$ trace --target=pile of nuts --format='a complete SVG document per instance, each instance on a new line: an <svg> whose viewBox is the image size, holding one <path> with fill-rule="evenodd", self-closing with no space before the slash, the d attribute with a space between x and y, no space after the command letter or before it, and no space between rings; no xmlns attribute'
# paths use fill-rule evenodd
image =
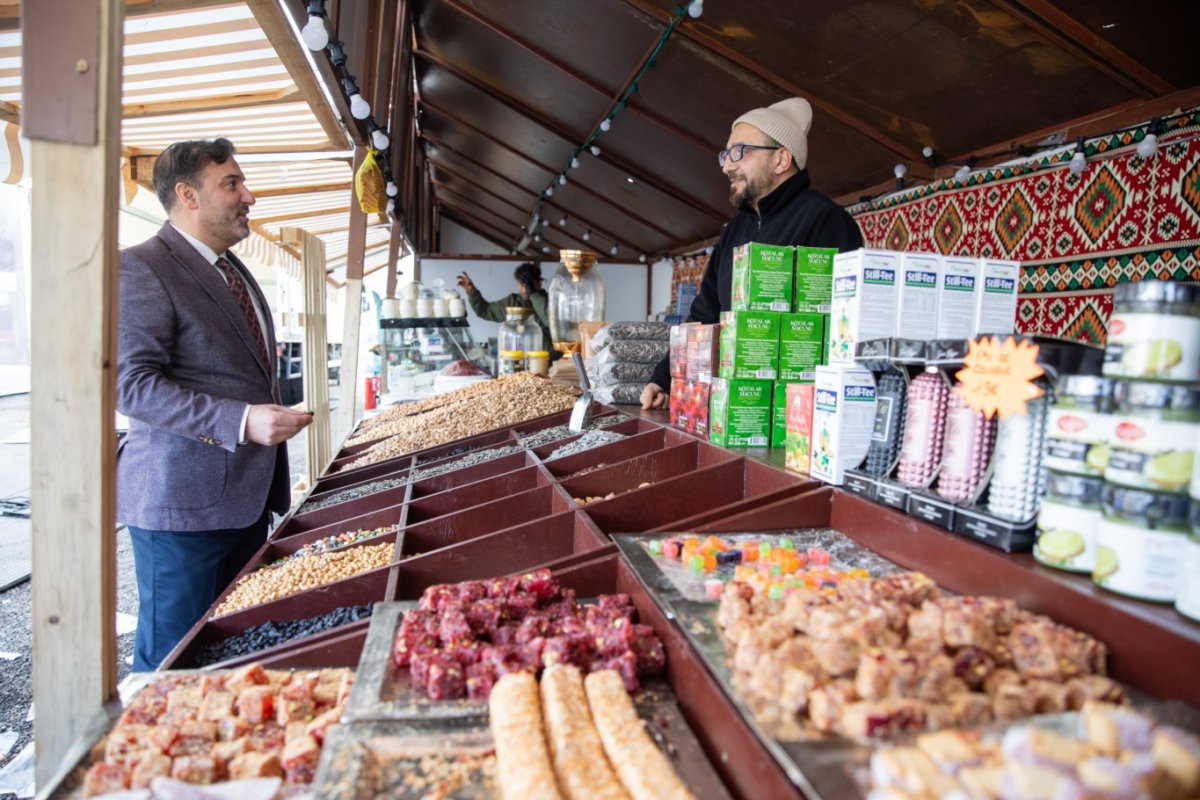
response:
<svg viewBox="0 0 1200 800"><path fill-rule="evenodd" d="M276 567L257 570L243 577L216 610L213 616L219 616L273 601L354 576L367 571L390 565L394 556L395 542L388 542L379 545L354 547L287 561Z"/></svg>
<svg viewBox="0 0 1200 800"><path fill-rule="evenodd" d="M360 431L357 439L348 440L348 445L380 439L359 456L341 467L339 471L354 469L419 450L516 424L541 416L570 409L580 393L576 388L551 384L543 378L529 373L519 373L489 381L479 382L440 396L441 404L419 413L394 414L372 426L368 432Z"/></svg>
<svg viewBox="0 0 1200 800"><path fill-rule="evenodd" d="M578 506L584 506L612 498L616 496L615 491L603 496L596 496L574 497L572 498ZM642 482L637 486L635 490L650 486L651 482Z"/></svg>

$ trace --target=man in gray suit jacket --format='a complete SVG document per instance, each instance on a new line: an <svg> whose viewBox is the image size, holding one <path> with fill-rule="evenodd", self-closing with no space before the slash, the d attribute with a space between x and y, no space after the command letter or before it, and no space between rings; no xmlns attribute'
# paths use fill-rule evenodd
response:
<svg viewBox="0 0 1200 800"><path fill-rule="evenodd" d="M183 637L265 541L271 512L284 512L289 506L290 476L285 442L310 423L313 415L279 406L274 334L269 306L257 283L229 248L249 236L249 207L255 203L228 140L176 142L161 153L154 167L153 184L169 220L154 237L121 253L118 337L118 410L130 418L129 431L117 452L118 517L131 531L140 601L134 670L153 670Z"/></svg>

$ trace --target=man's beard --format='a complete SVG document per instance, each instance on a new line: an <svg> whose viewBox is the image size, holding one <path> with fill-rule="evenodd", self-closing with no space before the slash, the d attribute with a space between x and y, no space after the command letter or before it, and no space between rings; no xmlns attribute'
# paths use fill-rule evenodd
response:
<svg viewBox="0 0 1200 800"><path fill-rule="evenodd" d="M758 187L755 186L748 177L743 174L741 177L742 185L741 189L735 189L731 183L729 199L730 203L736 208L740 208L752 206L756 202L759 197Z"/></svg>

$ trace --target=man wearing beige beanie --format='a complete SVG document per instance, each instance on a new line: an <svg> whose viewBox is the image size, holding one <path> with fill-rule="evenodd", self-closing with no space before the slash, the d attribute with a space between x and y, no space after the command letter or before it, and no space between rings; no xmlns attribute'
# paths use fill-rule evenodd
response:
<svg viewBox="0 0 1200 800"><path fill-rule="evenodd" d="M808 169L808 135L812 122L812 108L806 99L796 97L747 112L733 122L725 150L718 153L718 162L730 185L730 202L738 210L715 243L688 320L708 324L719 322L719 313L731 309L732 259L734 248L749 242L836 248L844 252L862 247L862 235L854 219L829 198L811 188ZM670 392L669 361L663 359L641 394L643 408L665 408Z"/></svg>

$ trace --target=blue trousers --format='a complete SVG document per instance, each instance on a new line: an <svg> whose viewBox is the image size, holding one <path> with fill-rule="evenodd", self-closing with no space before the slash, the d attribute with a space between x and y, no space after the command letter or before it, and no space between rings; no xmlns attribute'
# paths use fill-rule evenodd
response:
<svg viewBox="0 0 1200 800"><path fill-rule="evenodd" d="M158 531L130 527L139 597L139 608L133 668L135 672L154 670L212 605L217 598L265 541L270 515L265 509L260 519L246 528L191 532Z"/></svg>

